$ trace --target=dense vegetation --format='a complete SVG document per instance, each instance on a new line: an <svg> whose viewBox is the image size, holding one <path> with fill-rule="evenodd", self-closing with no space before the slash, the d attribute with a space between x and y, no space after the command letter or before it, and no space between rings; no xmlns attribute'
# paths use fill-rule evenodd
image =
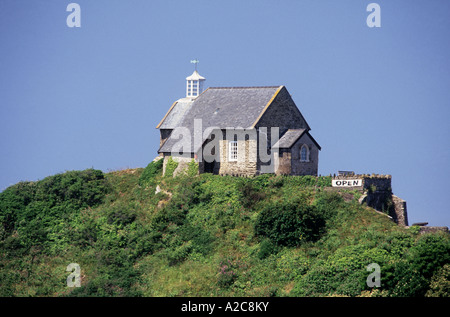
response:
<svg viewBox="0 0 450 317"><path fill-rule="evenodd" d="M40 181L18 183L0 193L0 296L446 296L450 295L450 237L445 234L419 234L416 228L400 228L383 215L359 204L351 191L344 196L326 190L331 181L329 177L288 177L265 175L253 178L223 177L207 174L194 176L196 167L191 165L188 174L175 177L161 177L162 161L151 162L145 169L117 171L105 174L97 170L73 171L48 177ZM369 273L366 268L369 263L377 263L381 269L381 288L369 288L365 282ZM66 267L71 263L79 263L81 270L81 287L68 288Z"/></svg>

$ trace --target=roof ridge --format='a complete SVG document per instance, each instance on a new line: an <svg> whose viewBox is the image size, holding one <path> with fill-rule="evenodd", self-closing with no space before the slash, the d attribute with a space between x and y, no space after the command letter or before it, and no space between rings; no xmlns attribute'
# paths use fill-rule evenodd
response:
<svg viewBox="0 0 450 317"><path fill-rule="evenodd" d="M209 87L209 89L240 89L249 88L247 89L256 88L278 88L283 85L279 85L277 86L237 86L219 87Z"/></svg>

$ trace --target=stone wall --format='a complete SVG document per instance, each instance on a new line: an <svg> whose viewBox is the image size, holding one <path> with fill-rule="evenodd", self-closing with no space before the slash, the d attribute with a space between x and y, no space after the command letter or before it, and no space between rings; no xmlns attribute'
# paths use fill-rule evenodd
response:
<svg viewBox="0 0 450 317"><path fill-rule="evenodd" d="M448 227L444 226L420 226L419 234L432 233L434 233L441 232L449 234L450 232Z"/></svg>
<svg viewBox="0 0 450 317"><path fill-rule="evenodd" d="M304 135L300 137L292 147L291 150L291 175L310 175L317 176L318 170L319 149L317 147L308 135L304 133ZM301 148L305 143L308 147L309 151L309 158L308 162L302 162L300 159L300 154Z"/></svg>
<svg viewBox="0 0 450 317"><path fill-rule="evenodd" d="M374 174L372 175L362 175L364 189L365 189L372 192L392 192L391 181L391 175L382 175Z"/></svg>
<svg viewBox="0 0 450 317"><path fill-rule="evenodd" d="M365 203L376 210L384 213L388 215L400 226L408 226L406 203L407 202L392 194L391 175L365 174L356 174L358 175L338 176L333 177L333 179L345 180L346 179L362 179L362 186L344 187L335 187L334 190L359 190L363 195L360 200L361 203Z"/></svg>
<svg viewBox="0 0 450 317"><path fill-rule="evenodd" d="M310 175L317 176L318 170L318 165L319 151L316 145L312 141L309 136L305 134L300 138L296 142L290 149L280 149L278 155L275 155L274 161L276 170L275 169L275 174L280 175ZM305 143L309 149L309 162L302 162L300 159L300 154L301 148Z"/></svg>
<svg viewBox="0 0 450 317"><path fill-rule="evenodd" d="M392 199L394 204L395 217L394 222L395 220L397 224L404 226L408 226L407 211L406 205L406 201L394 195L392 195Z"/></svg>
<svg viewBox="0 0 450 317"><path fill-rule="evenodd" d="M280 127L280 135L288 129L306 129L308 126L306 121L301 114L299 110L292 99L286 88L283 87L280 91L276 96L271 105L262 116L257 124L256 128L263 127L267 127L270 132L270 127Z"/></svg>
<svg viewBox="0 0 450 317"><path fill-rule="evenodd" d="M291 153L289 150L285 149L280 149L278 155L275 155L274 162L276 168L276 172L274 172L278 175L290 175L291 173Z"/></svg>
<svg viewBox="0 0 450 317"><path fill-rule="evenodd" d="M267 135L267 142L272 145L289 129L307 129L308 125L306 121L295 104L289 93L284 86L275 97L272 103L263 114L255 127L258 131L258 138L261 128L266 128L265 134ZM273 167L275 162L271 162L269 163L258 160L257 165L257 169L258 173L274 173ZM277 137L273 136L272 135L271 127L279 128Z"/></svg>
<svg viewBox="0 0 450 317"><path fill-rule="evenodd" d="M229 161L229 140L222 140L219 142L220 150L220 164L219 175L247 176L253 176L257 174L257 141L253 139L247 140L237 140L238 148L238 157L237 161Z"/></svg>

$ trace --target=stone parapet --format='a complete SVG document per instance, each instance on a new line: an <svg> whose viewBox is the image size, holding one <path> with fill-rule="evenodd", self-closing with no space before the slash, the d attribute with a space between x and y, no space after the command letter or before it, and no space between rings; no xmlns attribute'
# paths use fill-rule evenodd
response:
<svg viewBox="0 0 450 317"><path fill-rule="evenodd" d="M406 201L392 194L392 179L391 175L375 174L354 174L350 172L346 172L337 176L333 175L333 179L337 185L344 185L341 187L334 187L335 190L356 190L361 192L363 196L360 202L365 203L369 206L388 215L400 226L407 226L408 224L406 205ZM355 183L360 184L359 186L348 186ZM352 180L361 180L358 182L352 182ZM342 182L336 182L336 180L341 180ZM343 182L347 180L347 183Z"/></svg>

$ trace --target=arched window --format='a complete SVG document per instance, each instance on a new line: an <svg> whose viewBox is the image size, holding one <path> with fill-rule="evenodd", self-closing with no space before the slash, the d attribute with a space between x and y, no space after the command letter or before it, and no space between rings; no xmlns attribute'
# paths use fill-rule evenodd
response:
<svg viewBox="0 0 450 317"><path fill-rule="evenodd" d="M304 144L301 148L300 151L300 161L303 162L309 162L309 150L308 146Z"/></svg>

